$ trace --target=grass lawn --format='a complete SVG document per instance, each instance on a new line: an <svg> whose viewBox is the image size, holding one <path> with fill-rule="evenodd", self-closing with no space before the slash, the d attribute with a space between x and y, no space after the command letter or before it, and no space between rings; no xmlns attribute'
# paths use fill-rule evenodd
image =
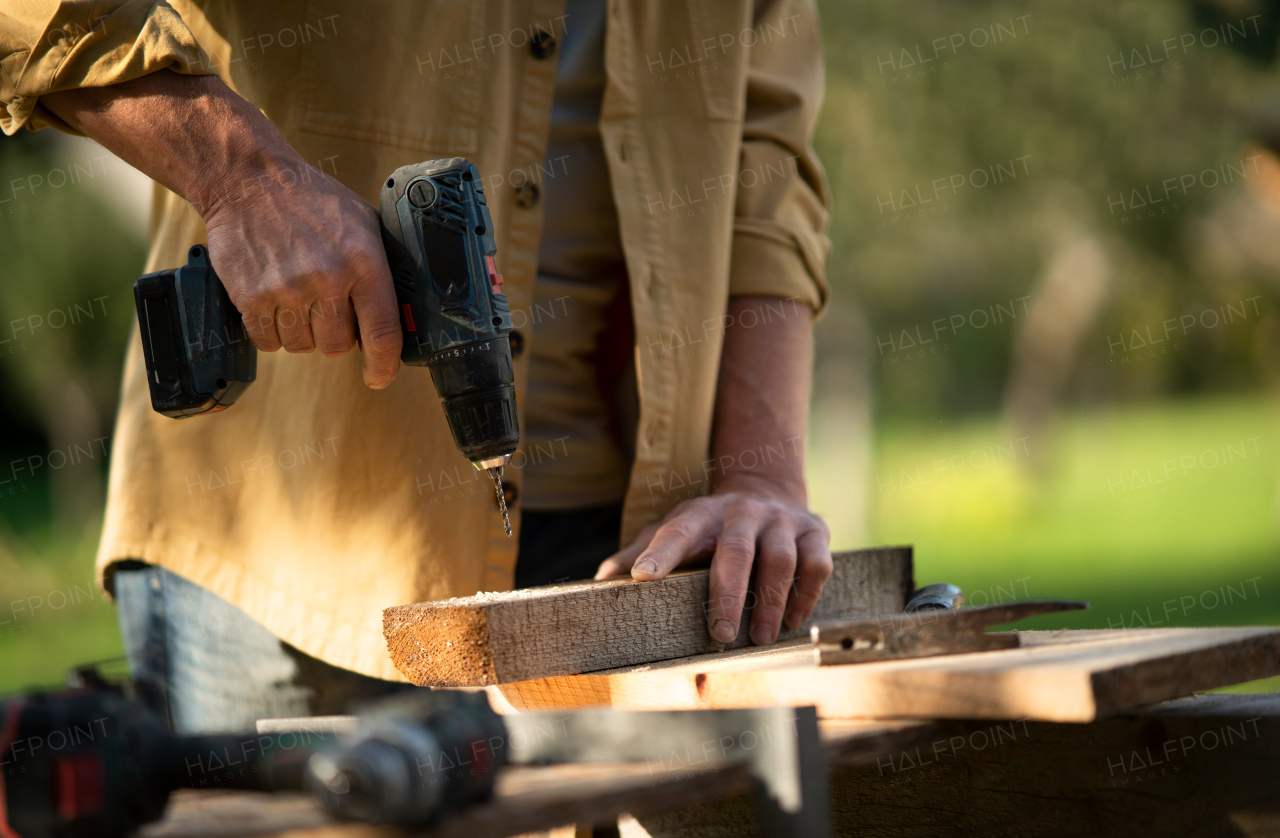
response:
<svg viewBox="0 0 1280 838"><path fill-rule="evenodd" d="M1280 624L1280 530L1277 513L1280 443L1272 429L1280 426L1280 404L1256 397L1171 403L1067 415L1039 437L1017 440L991 420L945 426L884 426L878 432L871 469L869 534L849 515L845 462L853 454L824 445L820 456L809 452L815 506L831 523L835 548L891 543L915 545L917 583L948 581L965 588L973 605L1029 597L1079 598L1092 602L1092 610L1025 620L1020 628L1057 628ZM50 532L24 537L0 561L0 672L0 693L35 684L57 684L69 665L115 658L123 652L112 608L91 583L96 526L80 534ZM819 411L814 421L818 439L838 439L840 417ZM1280 678L1244 687L1280 690Z"/></svg>
<svg viewBox="0 0 1280 838"><path fill-rule="evenodd" d="M5 551L0 558L0 694L35 685L58 685L64 681L66 670L71 666L120 658L124 654L113 605L106 601L94 578L93 565L99 527L95 524L78 533L52 530L3 539ZM119 670L119 663L109 668L109 672Z"/></svg>
<svg viewBox="0 0 1280 838"><path fill-rule="evenodd" d="M859 534L857 522L841 515L841 481L822 471L841 468L842 452L809 452L815 507L828 517L835 547L903 543L915 545L917 584L950 581L968 591L970 604L1045 597L1089 600L1092 610L1025 619L1018 628L1109 628L1155 626L1280 625L1280 516L1276 513L1280 480L1280 404L1262 397L1174 402L1061 416L1043 435L1018 441L991 419L950 426L883 426L878 431L871 468L869 534ZM836 439L839 418L817 412L814 429L821 439ZM1248 688L1280 690L1280 678Z"/></svg>

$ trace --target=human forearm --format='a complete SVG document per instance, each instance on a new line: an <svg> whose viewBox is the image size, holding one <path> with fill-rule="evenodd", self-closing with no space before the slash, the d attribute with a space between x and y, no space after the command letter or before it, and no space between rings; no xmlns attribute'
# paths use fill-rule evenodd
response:
<svg viewBox="0 0 1280 838"><path fill-rule="evenodd" d="M716 484L732 486L750 482L780 499L802 507L808 504L803 472L804 438L807 424L813 354L811 308L793 301L761 296L731 297L728 309L729 323L722 352L711 447L712 458L717 465Z"/></svg>
<svg viewBox="0 0 1280 838"><path fill-rule="evenodd" d="M795 629L808 618L832 569L825 522L808 511L803 471L803 446L812 363L811 308L774 297L745 296L730 299L728 327L721 359L711 453L717 469L712 494L682 502L659 523L646 527L635 541L602 563L598 576L606 577L630 571L636 580L660 579L691 558L712 550L707 615L709 633L719 642L728 643L737 635L745 606L752 601L750 638L759 645L774 642L782 625Z"/></svg>
<svg viewBox="0 0 1280 838"><path fill-rule="evenodd" d="M67 91L45 96L47 109L189 201L205 221L212 263L242 317L252 341L262 351L320 352L331 357L344 354L354 346L359 318L364 381L374 389L389 385L399 365L401 330L375 209L343 185L308 165L262 113L215 77L193 77L162 71L116 85Z"/></svg>
<svg viewBox="0 0 1280 838"><path fill-rule="evenodd" d="M155 180L189 201L204 219L217 213L229 179L244 178L252 179L307 165L269 120L258 109L231 90L216 76L188 76L165 70L117 85L76 89L45 95L42 103L61 118Z"/></svg>

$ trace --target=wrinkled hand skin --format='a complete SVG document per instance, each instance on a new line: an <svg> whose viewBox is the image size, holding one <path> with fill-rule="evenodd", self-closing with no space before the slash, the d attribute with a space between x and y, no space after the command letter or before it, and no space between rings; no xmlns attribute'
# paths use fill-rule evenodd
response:
<svg viewBox="0 0 1280 838"><path fill-rule="evenodd" d="M42 97L42 103L60 118L191 203L206 224L211 262L244 320L253 344L262 351L319 352L331 357L343 355L356 345L358 319L364 382L374 390L388 387L398 370L402 339L393 287L383 248L377 211L359 196L306 162L262 113L214 76L187 76L164 70L115 85L62 91Z"/></svg>
<svg viewBox="0 0 1280 838"><path fill-rule="evenodd" d="M644 528L636 540L600 565L597 579L629 574L638 582L660 579L679 567L699 561L699 556L713 550L709 579L708 631L719 643L731 643L738 633L745 603L752 605L749 637L757 646L775 642L782 624L792 629L801 625L811 613L832 570L828 528L822 520L759 478L727 479L713 494L680 502L661 522ZM756 568L755 585L748 592L752 567Z"/></svg>
<svg viewBox="0 0 1280 838"><path fill-rule="evenodd" d="M318 350L329 358L349 353L357 339L356 317L365 360L365 380L372 388L386 387L394 377L399 363L402 336L389 271L381 242L377 212L373 207L336 181L307 166L307 184L281 185L290 181L264 172L265 189L254 188L252 199L212 206L206 218L211 259L234 304L241 312L251 340L259 350L306 353Z"/></svg>

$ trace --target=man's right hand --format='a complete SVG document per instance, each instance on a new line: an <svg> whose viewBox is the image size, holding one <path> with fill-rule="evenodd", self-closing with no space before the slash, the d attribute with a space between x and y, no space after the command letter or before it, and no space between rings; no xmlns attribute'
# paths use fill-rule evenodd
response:
<svg viewBox="0 0 1280 838"><path fill-rule="evenodd" d="M183 76L165 70L119 85L62 92L41 97L44 105L68 123L192 203L206 223L211 259L258 350L321 353L333 358L347 353L355 342L358 319L365 384L377 390L389 385L398 370L402 339L394 292L382 244L377 211L358 195L304 161L263 114L214 76Z"/></svg>
<svg viewBox="0 0 1280 838"><path fill-rule="evenodd" d="M364 356L364 382L377 389L391 383L399 365L402 334L376 210L353 192L299 159L301 171L260 166L245 173L247 198L232 190L225 201L213 203L204 215L213 265L242 315L252 342L262 351L312 352L317 349L328 357L342 356L353 348L358 317Z"/></svg>

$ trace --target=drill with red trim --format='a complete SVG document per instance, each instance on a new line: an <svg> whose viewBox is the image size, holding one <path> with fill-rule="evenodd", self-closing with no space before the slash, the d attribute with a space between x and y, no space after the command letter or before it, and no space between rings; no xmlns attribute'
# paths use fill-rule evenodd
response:
<svg viewBox="0 0 1280 838"><path fill-rule="evenodd" d="M56 693L35 693L0 702L0 838L122 838L162 816L172 791L234 789L268 792L306 791L339 818L419 827L491 796L497 771L506 764L506 728L484 695L450 691L414 690L367 707L357 729L348 734L307 730L261 733L182 736L172 734L151 707L125 698L124 691L92 673L83 687ZM468 754L468 770L460 770L448 759Z"/></svg>
<svg viewBox="0 0 1280 838"><path fill-rule="evenodd" d="M401 358L407 366L428 366L457 448L477 468L491 473L508 537L511 532L501 481L502 471L520 442L509 337L512 327L509 304L493 261L496 249L491 218L478 169L465 158L447 158L398 168L384 183L379 197L382 237L396 293L404 341ZM144 275L133 285L153 409L165 415L181 418L222 410L234 403L256 377L256 354L240 317L210 263L206 245L196 245L190 249L187 266Z"/></svg>
<svg viewBox="0 0 1280 838"><path fill-rule="evenodd" d="M162 815L171 792L180 788L228 788L266 791L304 788L306 763L313 752L336 741L332 735L312 734L304 747L295 734L291 734L184 736L170 735L161 719L146 706L126 699L119 691L99 687L22 696L0 704L0 835L4 838L108 838L127 835Z"/></svg>

